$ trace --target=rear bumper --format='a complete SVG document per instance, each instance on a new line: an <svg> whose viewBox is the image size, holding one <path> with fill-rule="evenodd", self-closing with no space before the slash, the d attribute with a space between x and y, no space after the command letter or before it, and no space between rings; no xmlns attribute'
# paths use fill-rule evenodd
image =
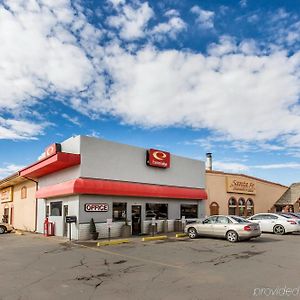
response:
<svg viewBox="0 0 300 300"><path fill-rule="evenodd" d="M261 231L253 231L249 232L245 231L242 231L238 233L239 235L239 237L242 241L242 239L246 239L255 238L261 236Z"/></svg>

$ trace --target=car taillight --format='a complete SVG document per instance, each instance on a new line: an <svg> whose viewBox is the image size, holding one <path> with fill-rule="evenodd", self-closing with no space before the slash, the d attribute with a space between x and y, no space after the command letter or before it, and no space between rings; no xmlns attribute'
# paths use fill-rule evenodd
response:
<svg viewBox="0 0 300 300"><path fill-rule="evenodd" d="M297 223L297 222L292 220L288 220L286 221L293 225L296 225Z"/></svg>
<svg viewBox="0 0 300 300"><path fill-rule="evenodd" d="M247 231L251 231L251 229L252 231L251 226L247 225L248 226L244 226L244 230Z"/></svg>

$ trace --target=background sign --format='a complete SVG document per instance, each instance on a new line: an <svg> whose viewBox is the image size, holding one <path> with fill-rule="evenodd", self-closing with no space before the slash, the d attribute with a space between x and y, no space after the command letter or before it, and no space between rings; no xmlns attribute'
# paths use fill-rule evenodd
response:
<svg viewBox="0 0 300 300"><path fill-rule="evenodd" d="M252 195L256 194L256 190L255 181L246 178L238 177L234 177L228 176L227 178L226 176L227 186L227 192L235 193L248 194L252 194Z"/></svg>
<svg viewBox="0 0 300 300"><path fill-rule="evenodd" d="M109 205L106 203L88 203L84 205L84 210L87 212L108 212L109 208Z"/></svg>
<svg viewBox="0 0 300 300"><path fill-rule="evenodd" d="M58 152L61 152L61 144L55 143L49 146L45 149L45 156L46 158L54 155Z"/></svg>
<svg viewBox="0 0 300 300"><path fill-rule="evenodd" d="M151 149L147 151L147 163L149 166L163 168L169 168L170 166L170 153L168 152L163 151L154 149Z"/></svg>
<svg viewBox="0 0 300 300"><path fill-rule="evenodd" d="M13 201L13 187L8 187L6 188L1 190L0 198L2 203L6 202L10 202Z"/></svg>

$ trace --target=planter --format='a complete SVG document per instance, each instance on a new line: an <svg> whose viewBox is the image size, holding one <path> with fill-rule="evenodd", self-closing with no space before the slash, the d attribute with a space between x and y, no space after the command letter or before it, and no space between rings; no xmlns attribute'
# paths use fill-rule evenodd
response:
<svg viewBox="0 0 300 300"><path fill-rule="evenodd" d="M126 224L122 226L121 231L121 235L123 238L130 237L132 234L131 229L131 225L126 225Z"/></svg>
<svg viewBox="0 0 300 300"><path fill-rule="evenodd" d="M97 240L99 235L99 232L93 232L95 233L90 233L91 239L93 240Z"/></svg>

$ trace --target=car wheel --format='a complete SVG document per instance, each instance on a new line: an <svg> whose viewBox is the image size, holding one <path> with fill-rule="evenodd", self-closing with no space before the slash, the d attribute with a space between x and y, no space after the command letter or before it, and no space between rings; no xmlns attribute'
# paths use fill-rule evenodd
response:
<svg viewBox="0 0 300 300"><path fill-rule="evenodd" d="M188 234L189 238L194 239L197 237L197 232L195 228L192 227L188 229Z"/></svg>
<svg viewBox="0 0 300 300"><path fill-rule="evenodd" d="M0 226L0 234L4 234L6 230L6 227L2 226Z"/></svg>
<svg viewBox="0 0 300 300"><path fill-rule="evenodd" d="M238 241L238 235L235 231L231 230L227 232L226 237L228 241L233 243Z"/></svg>
<svg viewBox="0 0 300 300"><path fill-rule="evenodd" d="M281 235L285 234L285 230L283 226L281 225L275 225L273 229L274 234Z"/></svg>

